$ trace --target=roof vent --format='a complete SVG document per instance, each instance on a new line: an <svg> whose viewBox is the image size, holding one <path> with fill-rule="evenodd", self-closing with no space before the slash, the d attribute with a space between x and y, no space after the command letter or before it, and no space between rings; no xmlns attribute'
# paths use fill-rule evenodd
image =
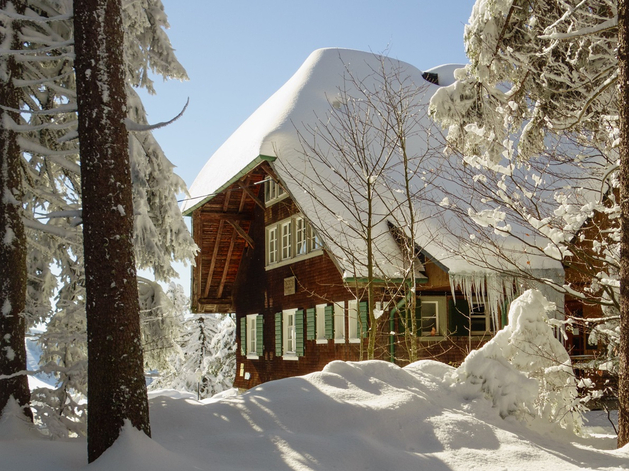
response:
<svg viewBox="0 0 629 471"><path fill-rule="evenodd" d="M425 72L421 75L425 80L432 83L436 85L439 85L438 73Z"/></svg>

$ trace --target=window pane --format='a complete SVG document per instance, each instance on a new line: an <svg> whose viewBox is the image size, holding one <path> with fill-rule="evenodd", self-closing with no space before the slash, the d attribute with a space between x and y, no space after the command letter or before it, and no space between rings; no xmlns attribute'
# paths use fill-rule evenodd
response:
<svg viewBox="0 0 629 471"><path fill-rule="evenodd" d="M282 224L282 260L288 259L292 257L292 226L291 222Z"/></svg>
<svg viewBox="0 0 629 471"><path fill-rule="evenodd" d="M316 336L317 340L326 340L325 331L325 310L326 304L321 304L316 306Z"/></svg>
<svg viewBox="0 0 629 471"><path fill-rule="evenodd" d="M487 330L487 315L485 311L485 304L478 302L474 302L471 309L470 313L471 319L471 331L483 332Z"/></svg>
<svg viewBox="0 0 629 471"><path fill-rule="evenodd" d="M307 253L307 249L306 224L305 220L302 218L295 218L296 230L296 255L302 255Z"/></svg>
<svg viewBox="0 0 629 471"><path fill-rule="evenodd" d="M344 303L334 303L334 336L335 340L345 339L345 314Z"/></svg>
<svg viewBox="0 0 629 471"><path fill-rule="evenodd" d="M422 301L421 306L421 331L422 335L429 336L434 335L438 335L439 330L438 321L438 315L437 302L432 302Z"/></svg>
<svg viewBox="0 0 629 471"><path fill-rule="evenodd" d="M272 264L277 262L277 229L278 228L274 227L268 230L268 264Z"/></svg>

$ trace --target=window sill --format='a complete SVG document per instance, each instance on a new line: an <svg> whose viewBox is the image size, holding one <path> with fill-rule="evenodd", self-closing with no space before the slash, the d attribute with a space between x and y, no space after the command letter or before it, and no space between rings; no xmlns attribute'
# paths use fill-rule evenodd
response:
<svg viewBox="0 0 629 471"><path fill-rule="evenodd" d="M350 338L348 343L357 344L361 342L361 339L359 338Z"/></svg>
<svg viewBox="0 0 629 471"><path fill-rule="evenodd" d="M267 271L284 266L301 261L316 257L323 254L323 249L321 248L311 252L284 260L275 263L270 265L265 266L265 270Z"/></svg>
<svg viewBox="0 0 629 471"><path fill-rule="evenodd" d="M282 358L283 360L296 361L300 358L295 354L286 354L282 356Z"/></svg>
<svg viewBox="0 0 629 471"><path fill-rule="evenodd" d="M345 338L337 338L339 339L334 339L334 343L337 344L341 344L345 343Z"/></svg>
<svg viewBox="0 0 629 471"><path fill-rule="evenodd" d="M286 192L281 195L281 196L265 201L265 208L267 208L285 199L289 196L287 192Z"/></svg>
<svg viewBox="0 0 629 471"><path fill-rule="evenodd" d="M246 357L247 359L254 360L259 360L260 358L261 357L256 354L247 354Z"/></svg>
<svg viewBox="0 0 629 471"><path fill-rule="evenodd" d="M316 344L328 344L328 339L316 339Z"/></svg>

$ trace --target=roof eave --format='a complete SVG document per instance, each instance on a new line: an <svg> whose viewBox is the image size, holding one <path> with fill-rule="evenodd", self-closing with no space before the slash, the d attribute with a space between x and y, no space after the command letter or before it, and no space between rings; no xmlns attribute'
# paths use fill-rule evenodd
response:
<svg viewBox="0 0 629 471"><path fill-rule="evenodd" d="M211 194L198 197L201 198L199 202L187 209L182 214L185 216L192 216L192 213L197 209L225 190L234 183L252 171L259 165L264 162L274 162L278 157L260 154L255 158L246 166Z"/></svg>

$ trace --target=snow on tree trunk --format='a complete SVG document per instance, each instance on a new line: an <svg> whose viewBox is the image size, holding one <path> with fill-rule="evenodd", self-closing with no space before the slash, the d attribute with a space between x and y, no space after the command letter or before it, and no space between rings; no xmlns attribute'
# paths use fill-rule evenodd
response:
<svg viewBox="0 0 629 471"><path fill-rule="evenodd" d="M2 107L0 129L0 378L4 375L9 376L0 380L0 414L12 396L17 401L27 416L32 417L28 404L30 400L30 392L26 375L19 373L26 370L25 327L24 313L26 294L26 239L24 226L22 220L22 204L23 194L20 170L21 153L16 132L11 129L11 122L19 122L19 113L14 111L20 109L20 90L14 83L14 79L21 76L21 67L14 54L3 53L0 57L0 103ZM16 21L4 17L0 29L0 49L16 51L20 49L19 27ZM10 2L6 0L0 0L0 9L20 14L24 12L25 6L23 2Z"/></svg>
<svg viewBox="0 0 629 471"><path fill-rule="evenodd" d="M629 62L628 58L629 50L629 11L626 0L621 0L619 4L618 25L619 44L618 55L619 81L619 102L620 144L619 148L620 160L620 182L621 221L620 272L620 334L618 395L619 399L618 447L622 447L629 442L629 278L629 131L627 127L629 123Z"/></svg>
<svg viewBox="0 0 629 471"><path fill-rule="evenodd" d="M82 184L84 251L87 299L86 305L88 344L88 461L93 463L117 438L125 420L129 420L133 426L150 436L147 395L143 372L137 285L133 246L133 207L127 131L124 122L127 115L123 51L124 41L120 0L84 0L75 4L75 61L81 149L81 180Z"/></svg>
<svg viewBox="0 0 629 471"><path fill-rule="evenodd" d="M547 322L547 316L554 308L538 290L528 290L511 303L508 324L491 340L481 348L470 353L458 369L454 372L453 379L458 383L458 387L471 399L483 394L492 401L502 417L513 416L523 420L529 417L540 417L578 432L581 426L580 405L578 400L576 383L568 353L554 335L552 327Z"/></svg>

